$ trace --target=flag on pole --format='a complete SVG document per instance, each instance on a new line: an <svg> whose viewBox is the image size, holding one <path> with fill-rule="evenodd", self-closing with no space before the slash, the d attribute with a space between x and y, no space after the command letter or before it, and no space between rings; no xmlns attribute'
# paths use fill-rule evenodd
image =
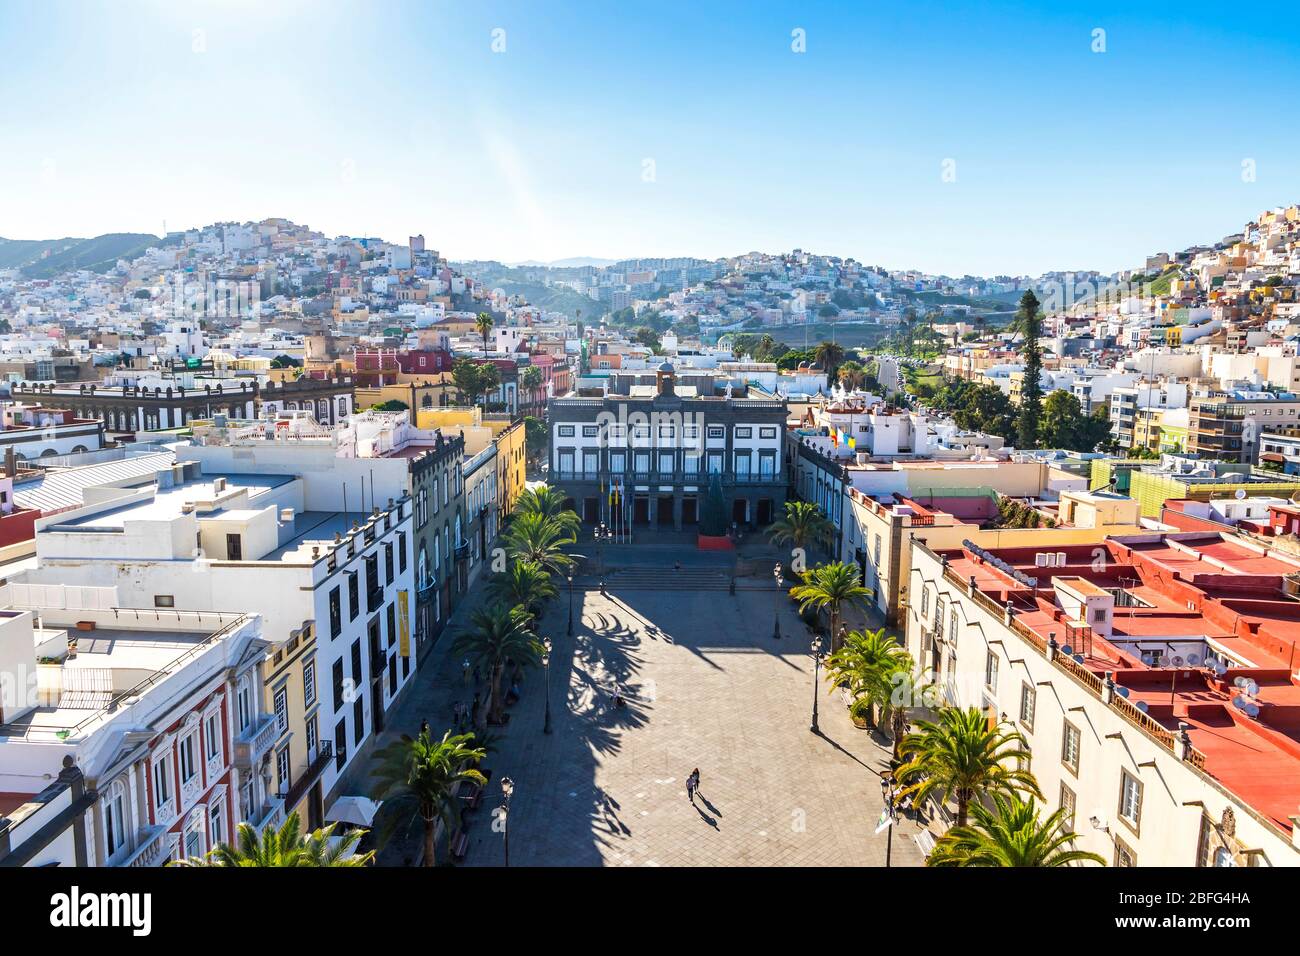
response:
<svg viewBox="0 0 1300 956"><path fill-rule="evenodd" d="M882 811L874 832L877 836L895 822L894 817L887 806Z"/></svg>

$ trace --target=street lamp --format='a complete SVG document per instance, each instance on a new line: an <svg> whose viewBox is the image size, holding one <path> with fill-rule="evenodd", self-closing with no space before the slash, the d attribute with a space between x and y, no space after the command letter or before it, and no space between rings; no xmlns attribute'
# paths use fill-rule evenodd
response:
<svg viewBox="0 0 1300 956"><path fill-rule="evenodd" d="M896 801L895 780L892 772L886 772L881 775L881 788L882 796L885 801L885 812L888 822L887 827L886 869L891 866L892 854L892 835L896 821L895 799Z"/></svg>
<svg viewBox="0 0 1300 956"><path fill-rule="evenodd" d="M819 669L822 641L816 633L810 631L811 635L810 649L814 660L813 703L810 731L815 734L820 734L818 719L818 711Z"/></svg>
<svg viewBox="0 0 1300 956"><path fill-rule="evenodd" d="M774 567L773 572L775 584L774 603L774 639L780 640L781 636L779 619L780 601L781 594L784 582L782 565L778 562Z"/></svg>
<svg viewBox="0 0 1300 956"><path fill-rule="evenodd" d="M613 539L613 530L602 522L597 527L594 532L594 536L597 547L599 572L599 591L602 596L607 596L606 590L605 569L603 558L603 545Z"/></svg>
<svg viewBox="0 0 1300 956"><path fill-rule="evenodd" d="M505 801L499 809L500 818L502 822L505 860L505 866L509 867L509 842L508 838L509 830L509 806L514 787L514 783L510 777L504 775L501 780L501 787Z"/></svg>
<svg viewBox="0 0 1300 956"><path fill-rule="evenodd" d="M543 640L544 651L542 657L545 676L545 704L543 733L547 734L551 733L550 686L549 669L552 647L552 642L549 637Z"/></svg>
<svg viewBox="0 0 1300 956"><path fill-rule="evenodd" d="M569 598L567 636L573 636L573 591L574 573L571 568L566 574L568 584Z"/></svg>

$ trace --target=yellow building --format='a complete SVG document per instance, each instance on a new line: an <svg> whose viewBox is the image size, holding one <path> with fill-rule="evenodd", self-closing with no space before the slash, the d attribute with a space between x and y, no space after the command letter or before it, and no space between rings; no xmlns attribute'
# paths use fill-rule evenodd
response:
<svg viewBox="0 0 1300 956"><path fill-rule="evenodd" d="M522 419L513 420L507 415L484 415L481 408L474 406L450 406L417 409L416 426L422 429L441 429L448 434L455 432L465 437L465 456L467 460L480 452L489 442L497 446L497 497L499 512L502 516L509 514L526 485L526 452L525 429Z"/></svg>

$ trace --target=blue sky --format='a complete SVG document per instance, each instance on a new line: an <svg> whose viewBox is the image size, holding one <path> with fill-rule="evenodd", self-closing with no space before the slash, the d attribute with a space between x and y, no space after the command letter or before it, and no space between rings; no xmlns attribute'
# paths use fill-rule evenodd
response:
<svg viewBox="0 0 1300 956"><path fill-rule="evenodd" d="M0 236L31 238L184 228L216 221L285 216L331 234L377 235L400 241L416 231L451 258L540 259L674 255L714 256L802 247L892 267L974 275L1133 266L1149 253L1217 239L1271 206L1300 201L1300 134L1293 102L1300 73L1300 4L1023 4L493 3L121 0L115 3L0 1ZM804 30L806 53L792 51L794 30ZM1105 52L1093 52L1096 29L1104 30ZM1244 161L1254 161L1254 181L1242 181Z"/></svg>

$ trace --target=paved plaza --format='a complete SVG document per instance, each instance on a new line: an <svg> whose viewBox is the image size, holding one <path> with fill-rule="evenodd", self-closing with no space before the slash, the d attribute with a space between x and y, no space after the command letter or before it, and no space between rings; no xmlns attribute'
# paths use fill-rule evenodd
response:
<svg viewBox="0 0 1300 956"><path fill-rule="evenodd" d="M814 690L808 636L788 598L780 599L782 639L772 637L778 599L770 581L748 580L731 595L723 573L715 589L674 589L674 575L706 588L708 576L692 565L675 572L673 552L665 547L657 565L653 551L621 563L636 570L611 574L609 593L575 588L573 637L566 636L567 592L553 602L537 630L554 641L551 669L552 734L542 733L546 688L541 668L529 672L507 727L494 736L486 763L494 780L469 829L468 865L501 865L505 849L501 833L492 830L492 808L501 803L500 778L509 775L515 782L510 821L510 865L695 865L814 866L884 865L887 836L873 832L882 808L878 774L889 756L885 742L853 726L841 701L820 688L820 736L809 731ZM445 635L389 726L413 734L423 716L438 730L449 725L454 703L471 698ZM893 836L893 865L919 865L915 823L903 819ZM700 793L692 806L684 781L695 766L701 771ZM629 701L624 708L612 707L609 694L617 682ZM391 849L380 862L401 864ZM657 588L646 587L648 569ZM451 626L466 619L461 608Z"/></svg>

